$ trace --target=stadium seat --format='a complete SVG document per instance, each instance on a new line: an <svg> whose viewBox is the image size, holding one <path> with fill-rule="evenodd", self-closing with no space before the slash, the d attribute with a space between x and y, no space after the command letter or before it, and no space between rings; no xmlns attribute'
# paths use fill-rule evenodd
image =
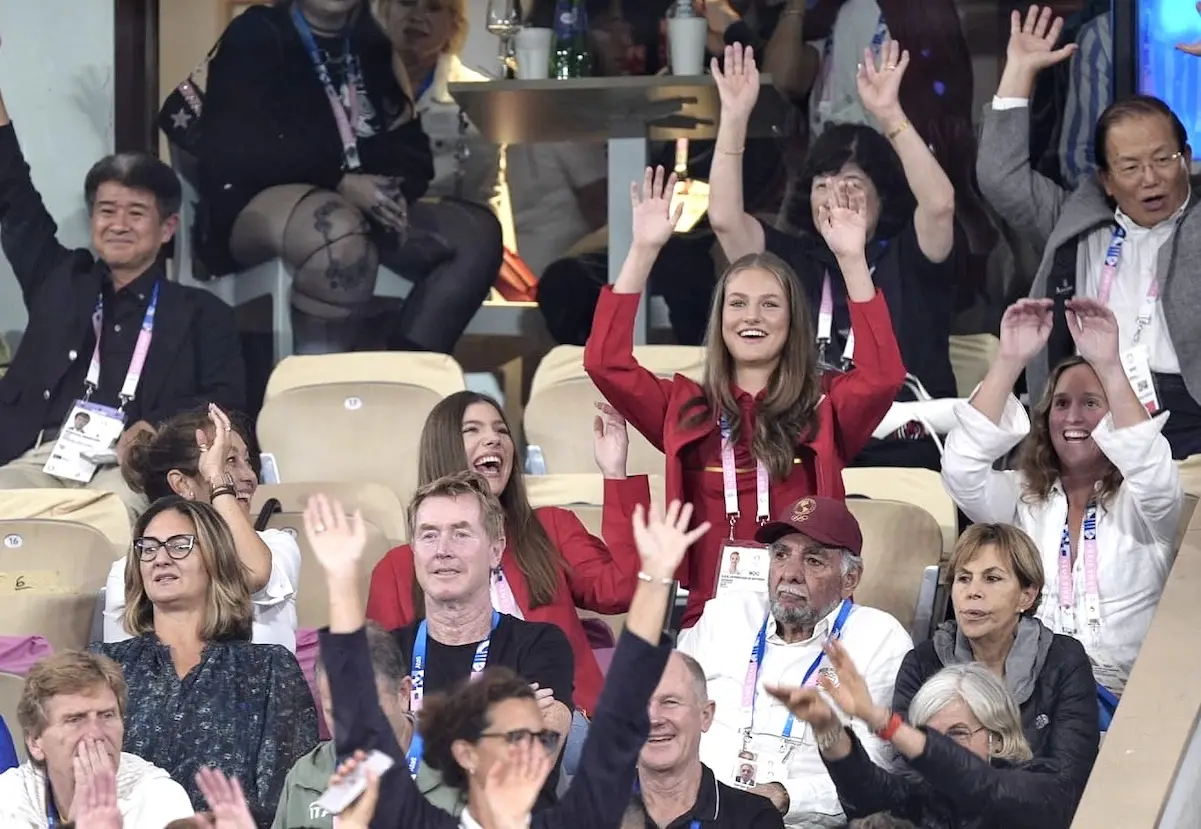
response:
<svg viewBox="0 0 1201 829"><path fill-rule="evenodd" d="M847 496L861 496L871 499L893 500L914 505L923 509L936 519L942 531L942 548L945 559L953 548L958 535L958 509L944 487L938 472L922 468L886 467L850 467L843 470L843 481Z"/></svg>
<svg viewBox="0 0 1201 829"><path fill-rule="evenodd" d="M365 519L380 529L384 536L395 547L407 542L407 534L405 508L394 491L380 484L339 482L318 482L314 483L295 483L259 486L252 501L252 516L258 516L267 501L274 499L279 501L282 512L296 514L298 523L310 495L321 493L339 501L349 513L358 508L362 511Z"/></svg>
<svg viewBox="0 0 1201 829"><path fill-rule="evenodd" d="M949 338L950 359L957 386L958 396L962 398L969 397L984 377L998 353L1000 342L996 336L986 333L970 335L956 335Z"/></svg>
<svg viewBox="0 0 1201 829"><path fill-rule="evenodd" d="M33 518L74 522L95 528L108 538L116 552L116 557L124 556L132 543L132 529L129 513L116 494L88 489L26 489L0 492L0 520Z"/></svg>

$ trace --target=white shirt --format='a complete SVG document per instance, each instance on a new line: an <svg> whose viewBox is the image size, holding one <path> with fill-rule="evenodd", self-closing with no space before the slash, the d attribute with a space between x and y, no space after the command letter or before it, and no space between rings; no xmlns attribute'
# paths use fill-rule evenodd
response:
<svg viewBox="0 0 1201 829"><path fill-rule="evenodd" d="M184 789L163 770L132 754L121 753L117 771L117 807L123 819L124 829L159 829L176 820L194 816L194 809ZM0 825L7 829L45 829L47 822L44 771L27 762L0 775Z"/></svg>
<svg viewBox="0 0 1201 829"><path fill-rule="evenodd" d="M862 63L864 50L870 47L878 34L888 34L877 0L846 0L839 9L829 39L809 42L822 56L817 82L810 98L810 120L811 140L820 135L826 125L837 123L850 123L880 128L863 105L858 94L856 81L858 65Z"/></svg>
<svg viewBox="0 0 1201 829"><path fill-rule="evenodd" d="M1093 663L1096 679L1120 696L1148 629L1175 556L1175 545L1184 494L1168 442L1160 433L1169 415L1164 414L1131 427L1115 430L1111 414L1106 416L1091 434L1100 449L1124 476L1119 491L1097 513L1098 584L1102 622L1096 642L1089 629L1084 600L1084 556L1078 554L1073 573L1076 600L1075 628ZM959 424L946 438L941 477L949 494L972 521L1010 523L1030 534L1040 550L1046 581L1037 617L1056 633L1066 634L1059 604L1058 558L1068 513L1067 497L1057 483L1044 503L1024 499L1023 476L1019 471L995 471L992 463L1015 447L1030 430L1029 419L1022 405L1011 395L998 425L966 402L955 409Z"/></svg>
<svg viewBox="0 0 1201 829"><path fill-rule="evenodd" d="M782 737L789 711L762 689L764 684L798 686L819 654L836 616L837 609L816 624L812 638L787 645L777 633L774 618L768 621L766 651L760 668L750 749L757 757L756 783L779 782L789 793L790 810L784 821L791 826L824 826L845 824L838 795L816 748L812 728L799 719L793 726L792 737L804 741L783 761L786 746ZM767 597L757 594L733 592L708 601L696 626L681 633L676 648L698 660L706 674L710 699L716 703L714 723L701 739L700 758L722 782L732 785L739 752L743 746L743 688L753 647L764 619L769 617ZM891 706L897 672L905 655L912 649L912 639L897 620L885 612L856 604L842 627L841 642L865 680L877 705ZM891 746L872 735L862 723L851 724L870 756L881 766L890 766L893 755ZM824 658L820 667L829 667Z"/></svg>
<svg viewBox="0 0 1201 829"><path fill-rule="evenodd" d="M254 617L252 639L255 644L280 644L295 654L297 624L296 597L299 585L301 562L301 554L296 541L290 534L280 530L269 529L258 533L272 554L272 570L267 583L263 588L252 595ZM104 642L109 643L122 641L132 638L124 628L122 617L125 607L124 558L113 563L106 584L104 618Z"/></svg>

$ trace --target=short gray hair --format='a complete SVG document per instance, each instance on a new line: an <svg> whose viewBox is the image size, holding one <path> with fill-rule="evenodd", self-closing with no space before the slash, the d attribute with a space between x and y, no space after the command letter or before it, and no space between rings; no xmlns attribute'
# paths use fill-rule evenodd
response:
<svg viewBox="0 0 1201 829"><path fill-rule="evenodd" d="M692 681L694 693L699 704L704 706L709 700L706 675L702 666L695 658L681 651L677 650L673 653L679 657L688 671Z"/></svg>
<svg viewBox="0 0 1201 829"><path fill-rule="evenodd" d="M916 727L926 725L936 714L948 705L957 702L963 702L991 736L990 755L1011 762L1023 762L1031 758L1032 753L1023 732L1018 708L1003 681L983 664L974 662L948 666L942 669L923 684L912 700L909 711L909 722Z"/></svg>

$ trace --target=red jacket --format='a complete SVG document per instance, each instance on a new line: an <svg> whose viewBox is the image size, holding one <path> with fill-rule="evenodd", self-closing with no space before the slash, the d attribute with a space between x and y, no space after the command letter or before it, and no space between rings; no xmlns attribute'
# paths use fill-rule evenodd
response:
<svg viewBox="0 0 1201 829"><path fill-rule="evenodd" d="M681 499L694 504L696 521L709 520L714 527L687 555L677 575L690 594L681 626L690 627L699 617L705 601L712 598L722 542L730 533L721 487L719 442L712 437L719 431L716 419L684 430L680 425L682 407L704 392L697 382L678 374L666 380L639 366L633 355L633 334L639 294L617 294L607 287L601 293L584 356L584 367L599 391L648 441L666 454L666 499ZM817 408L817 428L811 441L798 445L798 462L785 480L773 480L769 499L773 515L806 494L844 498L842 470L862 450L887 412L906 377L884 296L878 292L870 302L848 304L855 337L855 369L828 379L825 394ZM750 539L756 529L754 474L739 474L740 517L734 529L735 538ZM690 469L705 468L705 477L686 473L685 458Z"/></svg>
<svg viewBox="0 0 1201 829"><path fill-rule="evenodd" d="M580 607L602 614L626 613L637 583L640 561L633 538L632 517L636 504L649 504L649 484L646 476L636 476L623 481L606 480L602 532L610 545L591 535L571 511L549 506L534 511L551 541L563 558L559 587L551 603L531 610L528 586L509 546L502 555L503 573L526 620L555 624L566 633L573 650L575 684L573 697L577 709L593 712L604 681L576 608ZM415 577L411 546L405 545L391 550L376 566L371 576L366 617L393 631L414 621L413 592Z"/></svg>

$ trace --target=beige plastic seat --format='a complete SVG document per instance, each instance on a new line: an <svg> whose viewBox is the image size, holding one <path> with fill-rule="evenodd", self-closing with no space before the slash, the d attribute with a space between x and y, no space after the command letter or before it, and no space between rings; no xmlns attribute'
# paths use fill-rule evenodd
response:
<svg viewBox="0 0 1201 829"><path fill-rule="evenodd" d="M103 587L114 557L113 548L108 539L95 528L74 522L40 519L0 521L0 635L17 636L41 635L56 650L85 648L89 643L98 591Z"/></svg>
<svg viewBox="0 0 1201 829"><path fill-rule="evenodd" d="M543 358L534 376L524 418L524 432L527 443L541 447L548 474L590 473L596 471L591 438L596 402L604 399L583 370L583 348L575 346L558 346ZM699 381L702 375L704 348L689 346L643 346L635 348L635 356L644 367L662 377L668 378L677 373ZM664 474L664 455L631 428L628 467L630 474Z"/></svg>
<svg viewBox="0 0 1201 829"><path fill-rule="evenodd" d="M888 612L911 632L916 643L929 637L938 584L939 564L942 551L942 532L934 518L926 511L910 504L884 500L849 499L846 504L860 524L863 535L864 575L855 595L856 602Z"/></svg>
<svg viewBox="0 0 1201 829"><path fill-rule="evenodd" d="M600 473L585 474L570 474L526 476L526 484L529 501L534 508L553 506L571 510L581 521L589 532L598 537L602 537L604 480ZM608 623L617 638L625 624L626 614L603 615L581 608L578 612L581 618L598 618ZM663 504L665 485L663 475L651 475L649 481L652 503Z"/></svg>
<svg viewBox="0 0 1201 829"><path fill-rule="evenodd" d="M308 544L304 531L302 513L298 511L289 511L274 514L268 524L268 528L285 531L295 538L301 551L302 561L297 599L298 628L303 629L318 629L328 625L328 596L323 569ZM366 599L370 576L376 565L394 545L389 540L378 526L365 518L367 541L362 563L361 595Z"/></svg>
<svg viewBox="0 0 1201 829"><path fill-rule="evenodd" d="M24 685L24 678L12 674L0 673L0 715L3 719L11 734L16 751L19 760L23 762L27 759L27 753L22 731L18 722L17 712Z"/></svg>
<svg viewBox="0 0 1201 829"><path fill-rule="evenodd" d="M956 382L959 397L964 398L970 396L977 386L982 381L998 352L1000 341L995 335L985 333L972 335L958 335L949 337L949 355Z"/></svg>
<svg viewBox="0 0 1201 829"><path fill-rule="evenodd" d="M942 549L948 557L958 536L958 512L955 504L943 485L939 473L923 468L883 467L844 468L843 480L847 497L857 495L872 499L892 500L915 505L923 509L936 519L942 531Z"/></svg>
<svg viewBox="0 0 1201 829"><path fill-rule="evenodd" d="M321 493L341 502L347 511L362 510L365 519L379 528L385 537L396 547L407 542L405 509L395 492L381 484L337 482L317 482L313 483L294 483L259 486L252 501L252 514L257 516L269 499L279 500L283 512L301 514L311 495Z"/></svg>
<svg viewBox="0 0 1201 829"><path fill-rule="evenodd" d="M94 527L109 539L118 555L123 556L132 543L132 528L129 513L116 494L93 490L27 489L0 491L0 520L32 518L69 521Z"/></svg>
<svg viewBox="0 0 1201 829"><path fill-rule="evenodd" d="M404 503L416 488L417 454L420 433L431 409L447 395L466 389L462 370L453 359L444 355L417 353L354 353L334 355L289 357L277 366L267 385L266 398L257 423L257 434L263 451L274 455L281 482L327 481L374 482L391 488Z"/></svg>

